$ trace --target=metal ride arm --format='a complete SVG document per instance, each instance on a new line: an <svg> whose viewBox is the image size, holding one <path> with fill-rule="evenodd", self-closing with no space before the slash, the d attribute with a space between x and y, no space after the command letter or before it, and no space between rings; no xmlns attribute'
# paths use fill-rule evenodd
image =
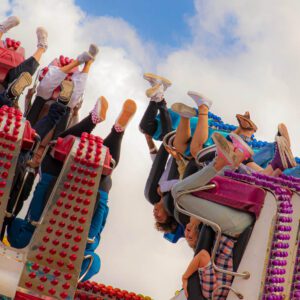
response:
<svg viewBox="0 0 300 300"><path fill-rule="evenodd" d="M178 210L179 211L184 214L191 217L191 216L194 217L199 220L203 223L213 228L217 235L214 246L212 251L211 258L212 263L213 267L216 271L224 273L229 275L241 277L247 280L250 276L249 272L246 271L242 273L234 272L218 268L215 264L215 259L216 253L218 249L221 237L222 232L220 226L217 224L211 221L187 211L180 206L178 202L179 197L185 194L188 194L193 192L213 189L217 186L214 184L208 184L208 185L197 188L198 189L189 190L179 193L178 197L175 201L175 206Z"/></svg>

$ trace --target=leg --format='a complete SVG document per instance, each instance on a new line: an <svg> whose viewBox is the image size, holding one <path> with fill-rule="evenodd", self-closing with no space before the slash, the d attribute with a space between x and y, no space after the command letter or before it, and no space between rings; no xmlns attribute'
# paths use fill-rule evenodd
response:
<svg viewBox="0 0 300 300"><path fill-rule="evenodd" d="M185 152L190 138L191 136L190 122L189 118L187 118L182 116L181 115L179 124L176 130L176 133L173 145L175 145L174 146L178 152L183 153Z"/></svg>
<svg viewBox="0 0 300 300"><path fill-rule="evenodd" d="M160 139L162 140L164 136L172 130L172 124L170 116L165 100L163 100L157 103L157 107L160 113L160 117L162 126L162 133Z"/></svg>
<svg viewBox="0 0 300 300"><path fill-rule="evenodd" d="M154 160L156 155L158 151L156 146L153 140L152 136L145 134L145 136L148 147L150 154L151 157L154 162Z"/></svg>
<svg viewBox="0 0 300 300"><path fill-rule="evenodd" d="M61 133L65 131L67 127L69 120L69 116L70 118L71 111L70 107L66 107L66 113L61 117L59 121L55 127L54 133L53 135L53 139L56 139L60 134Z"/></svg>
<svg viewBox="0 0 300 300"><path fill-rule="evenodd" d="M26 118L31 124L31 126L34 126L36 123L38 119L40 113L45 103L45 99L39 96L36 96L36 97L26 117Z"/></svg>
<svg viewBox="0 0 300 300"><path fill-rule="evenodd" d="M7 75L3 84L5 88L7 88L9 84L13 82L15 80L23 73L27 72L32 76L33 76L39 66L39 64L33 56L32 56L14 68L10 69Z"/></svg>
<svg viewBox="0 0 300 300"><path fill-rule="evenodd" d="M34 128L39 135L41 139L42 140L43 140L50 130L54 128L59 122L66 112L67 108L66 106L58 102L54 102L50 107L48 114L43 118L37 122L33 128Z"/></svg>
<svg viewBox="0 0 300 300"><path fill-rule="evenodd" d="M116 119L115 124L111 130L110 134L104 139L103 144L109 148L111 154L117 165L120 159L121 145L124 133L126 128L136 111L136 104L133 100L129 99L127 99L124 103L122 109L122 110L118 118Z"/></svg>
<svg viewBox="0 0 300 300"><path fill-rule="evenodd" d="M31 239L33 233L36 228L29 223L32 221L39 221L42 214L48 198L50 195L51 191L54 186L56 181L56 177L52 176L43 172L41 181L37 185L35 189L33 197L31 202L26 216L26 220L16 219L12 221L8 228L8 239L12 246L18 248L23 248L28 245Z"/></svg>
<svg viewBox="0 0 300 300"><path fill-rule="evenodd" d="M156 102L154 101L150 101L146 110L144 114L140 123L139 127L142 133L146 134L149 136L153 136L157 128L157 122L156 118L158 111L158 106Z"/></svg>
<svg viewBox="0 0 300 300"><path fill-rule="evenodd" d="M116 162L116 167L118 163L119 162L121 149L122 140L124 135L124 131L120 132L116 131L115 127L112 127L110 134L104 139L103 144L108 147L113 158Z"/></svg>
<svg viewBox="0 0 300 300"><path fill-rule="evenodd" d="M97 100L95 105L92 111L88 116L78 123L71 127L66 130L59 135L60 137L64 137L68 135L73 135L77 137L80 137L83 132L86 132L91 133L94 128L95 128L97 124L105 120L108 107L108 103L105 97L101 96Z"/></svg>
<svg viewBox="0 0 300 300"><path fill-rule="evenodd" d="M92 120L91 114L90 113L87 117L82 120L77 124L71 127L60 134L59 133L59 137L64 137L68 135L73 135L77 137L80 137L83 132L86 132L91 133L92 131L96 126L96 125Z"/></svg>
<svg viewBox="0 0 300 300"><path fill-rule="evenodd" d="M209 109L206 105L202 105L198 107L198 120L196 128L194 133L193 136L191 144L191 153L194 158L196 158L197 153L203 148L203 144L205 143L208 138L208 113Z"/></svg>
<svg viewBox="0 0 300 300"><path fill-rule="evenodd" d="M107 204L108 200L108 194L100 190L98 196L98 198L96 204L96 209L93 216L89 232L89 238L93 239L94 238L99 234L99 236L102 232L105 226L107 217L109 212L109 208Z"/></svg>
<svg viewBox="0 0 300 300"><path fill-rule="evenodd" d="M230 236L235 238L239 236L246 228L252 224L253 218L250 214L243 212L221 205L215 203L204 199L201 199L190 194L185 194L181 196L177 196L175 193L180 205L186 210L200 217L202 217L216 223L220 226L223 233ZM176 190L176 184L175 186L175 192Z"/></svg>

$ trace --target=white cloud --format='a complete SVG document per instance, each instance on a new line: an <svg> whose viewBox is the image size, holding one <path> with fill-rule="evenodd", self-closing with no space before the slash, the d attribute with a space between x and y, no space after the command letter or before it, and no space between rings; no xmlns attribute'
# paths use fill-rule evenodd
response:
<svg viewBox="0 0 300 300"><path fill-rule="evenodd" d="M137 128L139 121L147 103L144 93L147 85L142 78L143 71L157 71L173 80L173 85L166 94L169 103L183 101L192 105L192 101L186 97L187 90L192 89L202 92L214 100L213 111L223 117L226 122L235 123L235 114L250 110L259 128L258 136L266 140L272 140L275 134L277 123L284 121L288 126L292 137L294 151L300 154L298 121L300 107L298 97L300 90L298 82L300 69L300 37L298 30L300 23L297 13L300 8L300 3L296 0L285 2L274 0L243 2L238 0L228 1L195 1L196 15L189 20L193 38L192 44L183 45L179 50L168 53L164 60L156 54L160 52L155 46L141 39L133 27L122 19L106 17L89 17L70 1L17 0L10 3L5 0L0 0L0 17L9 10L20 17L22 22L18 28L12 30L10 36L22 41L29 56L35 49L35 28L41 24L49 30L49 49L42 62L43 66L53 58L61 54L73 57L87 48L91 41L100 45L100 54L91 70L84 105L81 113L83 117L91 108L98 95L106 95L110 104L107 122L99 125L96 132L102 136L108 132L120 110L123 100L130 97L137 101L139 109L124 138L121 161L113 177L114 184L110 196L110 213L99 250L102 260L102 270L95 280L130 290L147 294L158 300L164 300L170 298L175 290L180 287L180 277L192 254L183 241L178 245L174 246L162 240L161 235L154 230L151 206L144 200L143 189L151 163L146 150L146 144Z"/></svg>
<svg viewBox="0 0 300 300"><path fill-rule="evenodd" d="M291 136L294 141L293 146L295 153L300 154L300 146L296 142L299 138L298 119L300 107L298 96L300 92L298 81L300 73L300 60L298 55L300 48L300 37L298 33L299 21L297 13L300 8L299 1L282 2L278 1L253 1L249 2L233 1L208 1L196 0L195 4L197 13L190 21L191 30L194 34L193 43L176 52L171 53L165 61L158 67L159 71L169 76L174 82L169 98L176 102L179 97L192 104L185 95L187 89L196 89L214 100L213 112L223 116L226 122L236 123L235 114L250 110L253 118L257 123L259 128L257 136L265 140L272 141L278 122L285 122L289 127Z"/></svg>
<svg viewBox="0 0 300 300"><path fill-rule="evenodd" d="M128 98L136 99L138 106L138 113L125 135L122 147L122 155L120 163L113 176L113 186L110 196L110 213L99 249L102 261L101 273L93 278L94 280L139 293L143 293L158 299L168 299L180 286L180 276L192 254L184 242L179 246L174 246L162 239L162 235L154 230L154 224L151 205L144 198L143 190L148 172L151 164L144 139L138 130L139 121L148 101L143 93L147 86L142 77L144 70L148 70L152 62L156 60L155 50L152 45L141 40L133 27L121 19L105 17L89 17L69 0L65 1L17 0L9 4L0 0L1 8L0 15L10 10L21 18L21 24L10 32L9 36L21 41L26 50L26 55L29 56L34 52L36 44L35 31L36 27L41 25L48 29L49 37L49 49L42 59L41 65L45 65L61 54L70 57L74 57L88 47L91 42L100 45L100 53L91 70L87 86L84 105L81 110L81 116L85 116L92 108L97 97L101 95L106 96L109 102L108 120L98 126L95 132L105 138L121 109L123 101Z"/></svg>

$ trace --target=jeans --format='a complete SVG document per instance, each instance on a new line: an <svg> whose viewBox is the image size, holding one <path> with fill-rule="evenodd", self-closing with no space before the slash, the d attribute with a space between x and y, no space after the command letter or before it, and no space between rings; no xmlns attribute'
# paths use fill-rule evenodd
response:
<svg viewBox="0 0 300 300"><path fill-rule="evenodd" d="M14 68L10 69L6 76L5 81L4 79L3 85L5 88L6 89L10 83L11 83L21 75L21 73L26 72L30 73L33 76L39 66L39 64L33 56L30 57Z"/></svg>
<svg viewBox="0 0 300 300"><path fill-rule="evenodd" d="M40 113L46 101L45 100L45 99L39 96L36 96L36 97L26 117L26 119L30 122L31 126L34 126L38 120Z"/></svg>
<svg viewBox="0 0 300 300"><path fill-rule="evenodd" d="M172 194L175 201L178 200L178 203L186 210L194 214L207 219L217 224L221 227L222 233L235 238L239 236L246 228L252 224L253 220L252 216L250 214L203 199L196 197L189 193L180 196L180 193L183 192L198 188L207 184L213 178L218 174L214 167L213 162L201 170L187 177L173 187Z"/></svg>
<svg viewBox="0 0 300 300"><path fill-rule="evenodd" d="M7 91L4 91L0 93L0 107L4 106L5 105L9 106L10 108L13 104L13 101L12 101L7 97L6 92Z"/></svg>
<svg viewBox="0 0 300 300"><path fill-rule="evenodd" d="M41 139L42 140L52 129L54 127L59 123L62 117L66 114L67 108L64 104L58 102L54 102L50 107L47 115L37 122L33 128L34 128L39 135Z"/></svg>
<svg viewBox="0 0 300 300"><path fill-rule="evenodd" d="M167 108L166 103L164 100L159 102L151 101L150 101L148 106L144 114L140 123L140 130L145 134L152 136L154 135L158 127L158 122L156 118L159 111L160 114L161 128L160 140L162 140L165 135L172 130L172 124L168 109Z"/></svg>
<svg viewBox="0 0 300 300"><path fill-rule="evenodd" d="M14 219L8 227L8 233L7 237L12 247L19 248L23 248L28 245L34 232L35 227L31 225L30 221L39 221L40 218L47 203L47 201L54 186L57 178L45 173L42 176L41 181L37 185L35 189L34 194L29 207L25 220L18 218Z"/></svg>
<svg viewBox="0 0 300 300"><path fill-rule="evenodd" d="M275 152L275 144L273 143L269 143L271 144L268 144L262 148L256 153L254 154L253 158L254 162L264 168L267 166L274 156Z"/></svg>

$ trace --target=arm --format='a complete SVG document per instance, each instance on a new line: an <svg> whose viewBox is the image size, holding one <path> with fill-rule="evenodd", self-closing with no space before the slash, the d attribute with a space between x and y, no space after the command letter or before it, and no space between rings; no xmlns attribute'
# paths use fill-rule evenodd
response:
<svg viewBox="0 0 300 300"><path fill-rule="evenodd" d="M201 250L192 260L186 270L182 277L182 286L185 292L186 297L188 298L188 290L187 292L188 281L189 277L193 274L200 268L202 268L206 266L210 263L210 254L205 250Z"/></svg>

